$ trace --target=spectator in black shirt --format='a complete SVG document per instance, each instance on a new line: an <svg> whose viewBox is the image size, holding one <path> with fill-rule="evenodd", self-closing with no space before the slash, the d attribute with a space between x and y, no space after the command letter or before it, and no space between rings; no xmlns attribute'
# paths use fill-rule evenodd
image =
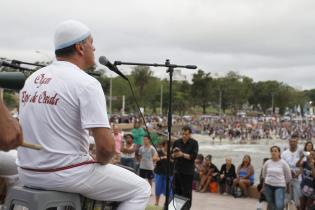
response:
<svg viewBox="0 0 315 210"><path fill-rule="evenodd" d="M165 141L161 143L160 142L158 149L157 148L158 157L155 168L154 167L155 179L155 194L156 200L155 205L157 206L159 205L160 195L162 194L166 195L166 179L168 163L167 158L167 147L168 143L169 142ZM172 172L173 166L173 160L171 160L170 165L170 173L169 171L170 177L170 182L173 178L173 170ZM172 194L172 190L170 189L169 191L171 196ZM171 185L172 184L168 185L171 186Z"/></svg>
<svg viewBox="0 0 315 210"><path fill-rule="evenodd" d="M225 159L226 163L221 166L219 183L220 187L220 193L222 194L226 192L227 193L231 193L232 185L233 185L233 181L236 177L235 167L233 163L232 165L232 159L228 157Z"/></svg>
<svg viewBox="0 0 315 210"><path fill-rule="evenodd" d="M194 171L194 162L198 153L198 142L190 137L192 132L190 127L186 126L182 128L182 138L175 141L172 148L172 156L174 159L174 182L173 180L174 188L174 193L176 194L191 199L188 203L187 209L190 209L191 205L192 197L192 186Z"/></svg>

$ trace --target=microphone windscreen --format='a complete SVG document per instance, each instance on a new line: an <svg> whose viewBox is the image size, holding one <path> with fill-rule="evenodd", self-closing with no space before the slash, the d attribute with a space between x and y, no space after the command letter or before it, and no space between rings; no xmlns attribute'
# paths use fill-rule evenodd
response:
<svg viewBox="0 0 315 210"><path fill-rule="evenodd" d="M109 61L105 56L100 56L99 59L99 63L106 66L108 65Z"/></svg>
<svg viewBox="0 0 315 210"><path fill-rule="evenodd" d="M23 88L26 78L26 76L21 72L0 72L0 87L3 88L8 89L19 90Z"/></svg>

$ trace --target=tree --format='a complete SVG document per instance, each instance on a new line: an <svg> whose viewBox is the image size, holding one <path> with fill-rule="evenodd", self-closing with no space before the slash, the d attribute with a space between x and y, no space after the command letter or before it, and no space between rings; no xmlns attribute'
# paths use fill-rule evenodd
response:
<svg viewBox="0 0 315 210"><path fill-rule="evenodd" d="M254 84L253 85L253 93L251 97L249 99L250 104L254 106L254 108L259 109L265 113L267 109L272 107L272 105L276 106L276 101L275 99L279 97L280 91L280 87L283 85L277 81L262 81Z"/></svg>
<svg viewBox="0 0 315 210"><path fill-rule="evenodd" d="M152 77L153 73L150 69L150 67L144 66L135 66L131 73L131 77L133 78L133 82L136 88L138 94L137 95L140 101L140 105L144 105L143 95L145 86L149 83L149 79Z"/></svg>
<svg viewBox="0 0 315 210"><path fill-rule="evenodd" d="M5 90L3 96L4 104L5 102L6 106L10 109L14 108L18 106L18 98L15 94L15 91L9 90Z"/></svg>
<svg viewBox="0 0 315 210"><path fill-rule="evenodd" d="M212 93L213 91L214 84L213 79L210 75L210 73L206 73L202 70L198 70L197 74L193 74L191 94L192 98L196 105L198 105L202 107L203 113L204 115L206 113L206 109L210 102L213 95Z"/></svg>
<svg viewBox="0 0 315 210"><path fill-rule="evenodd" d="M221 104L224 112L227 108L231 108L233 111L235 113L242 108L243 105L247 103L249 98L252 94L252 88L253 82L251 78L237 74L236 72L230 71L225 77L219 78L217 79L216 83L217 88L221 93L222 100Z"/></svg>
<svg viewBox="0 0 315 210"><path fill-rule="evenodd" d="M173 96L173 108L174 112L178 112L180 115L184 115L188 110L189 112L189 107L191 107L191 103L190 96L191 85L186 81L174 81Z"/></svg>

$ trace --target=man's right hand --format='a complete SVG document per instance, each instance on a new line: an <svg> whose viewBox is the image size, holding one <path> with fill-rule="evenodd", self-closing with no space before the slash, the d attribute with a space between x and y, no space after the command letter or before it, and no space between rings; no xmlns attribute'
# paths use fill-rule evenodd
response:
<svg viewBox="0 0 315 210"><path fill-rule="evenodd" d="M17 120L16 120L12 118L10 120L9 118L6 122L2 122L0 127L0 150L8 151L12 149L14 149L21 145L23 142L23 137L22 130Z"/></svg>

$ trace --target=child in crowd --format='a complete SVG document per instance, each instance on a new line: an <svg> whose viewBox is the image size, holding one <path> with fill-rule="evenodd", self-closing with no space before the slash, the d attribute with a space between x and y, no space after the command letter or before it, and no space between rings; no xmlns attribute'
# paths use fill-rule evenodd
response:
<svg viewBox="0 0 315 210"><path fill-rule="evenodd" d="M145 135L143 138L143 144L139 149L138 156L139 154L140 165L140 169L139 173L140 177L141 177L148 180L148 181L152 188L152 180L154 177L153 171L154 167L154 163L153 161L158 159L157 152L150 142L149 136Z"/></svg>
<svg viewBox="0 0 315 210"><path fill-rule="evenodd" d="M168 145L167 141L163 141L165 142L159 143L157 151L158 155L156 165L154 169L155 177L155 195L156 199L155 204L157 207L159 204L160 197L162 194L166 195L166 181L168 163L167 160L167 145ZM171 188L172 177L173 171L173 161L171 161L170 164L170 170L169 172L170 176L170 180L169 187L170 187L169 191L169 195L172 195Z"/></svg>

